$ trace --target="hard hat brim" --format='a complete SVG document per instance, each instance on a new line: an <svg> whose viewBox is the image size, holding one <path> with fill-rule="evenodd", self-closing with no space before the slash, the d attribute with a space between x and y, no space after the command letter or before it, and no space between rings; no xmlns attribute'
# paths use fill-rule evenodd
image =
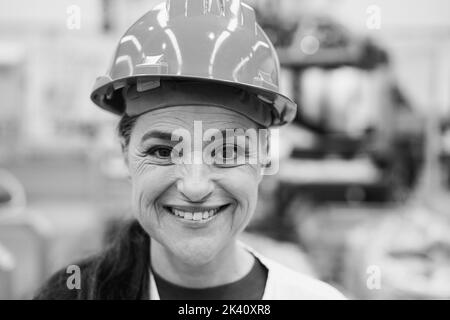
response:
<svg viewBox="0 0 450 320"><path fill-rule="evenodd" d="M146 76L148 75L138 76L133 76L120 78L114 80L107 76L99 77L96 82L90 98L96 105L105 110L121 116L125 114L125 102L122 95L122 89L128 86L136 85L138 79L148 81L155 81L162 80L167 81L192 80L198 82L212 83L221 84L225 86L235 87L243 89L258 96L262 100L269 103L277 114L271 126L279 126L290 122L295 118L297 110L297 105L292 100L280 93L256 86L238 83L232 81L212 79L205 79L197 77L185 76Z"/></svg>

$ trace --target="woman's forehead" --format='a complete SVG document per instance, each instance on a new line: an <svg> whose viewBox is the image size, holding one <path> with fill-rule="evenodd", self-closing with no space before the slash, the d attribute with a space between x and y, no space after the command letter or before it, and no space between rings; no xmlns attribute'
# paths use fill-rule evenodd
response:
<svg viewBox="0 0 450 320"><path fill-rule="evenodd" d="M245 116L234 111L219 107L211 106L178 106L168 107L148 112L140 116L137 121L136 126L137 131L145 131L146 128L159 129L165 131L175 130L181 128L188 130L192 130L201 124L203 130L212 129L244 129L255 128L259 127L256 123Z"/></svg>

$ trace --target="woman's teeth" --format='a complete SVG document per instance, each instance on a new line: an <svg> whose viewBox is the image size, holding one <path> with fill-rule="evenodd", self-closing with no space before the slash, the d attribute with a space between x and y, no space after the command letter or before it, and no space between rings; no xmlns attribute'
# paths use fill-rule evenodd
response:
<svg viewBox="0 0 450 320"><path fill-rule="evenodd" d="M170 208L171 213L177 216L186 220L192 220L197 221L206 220L210 218L216 214L219 209L219 208L203 211L194 212L190 211L184 211L173 208Z"/></svg>

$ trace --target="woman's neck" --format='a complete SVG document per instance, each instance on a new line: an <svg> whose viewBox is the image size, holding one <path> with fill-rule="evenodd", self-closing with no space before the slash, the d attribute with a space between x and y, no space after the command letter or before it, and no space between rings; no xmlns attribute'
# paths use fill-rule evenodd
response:
<svg viewBox="0 0 450 320"><path fill-rule="evenodd" d="M192 288L203 288L217 286L233 282L243 278L251 269L255 259L252 254L239 245L234 241L217 254L213 260L203 265L191 265L181 261L155 240L151 241L151 265L153 270L164 279L177 285Z"/></svg>

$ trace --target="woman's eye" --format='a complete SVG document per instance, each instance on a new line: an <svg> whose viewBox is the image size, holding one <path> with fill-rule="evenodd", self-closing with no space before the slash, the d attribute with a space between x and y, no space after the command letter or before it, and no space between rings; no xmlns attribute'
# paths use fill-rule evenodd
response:
<svg viewBox="0 0 450 320"><path fill-rule="evenodd" d="M215 160L216 165L229 166L234 166L244 164L246 159L245 156L245 150L237 145L233 144L234 145L224 145L216 149L212 153L212 155Z"/></svg>
<svg viewBox="0 0 450 320"><path fill-rule="evenodd" d="M213 155L217 158L226 159L233 159L236 157L237 153L237 146L233 145L225 145L213 151Z"/></svg>
<svg viewBox="0 0 450 320"><path fill-rule="evenodd" d="M172 147L162 146L159 146L151 148L145 153L153 157L160 159L170 159L172 151Z"/></svg>

